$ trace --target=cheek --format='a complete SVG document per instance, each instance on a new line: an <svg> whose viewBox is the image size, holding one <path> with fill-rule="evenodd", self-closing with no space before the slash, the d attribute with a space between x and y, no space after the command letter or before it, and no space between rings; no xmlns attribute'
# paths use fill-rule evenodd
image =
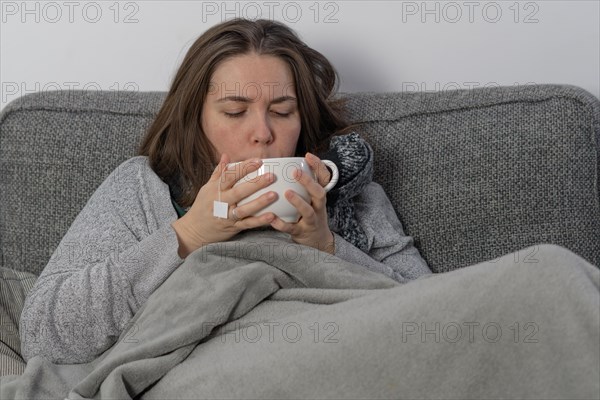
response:
<svg viewBox="0 0 600 400"><path fill-rule="evenodd" d="M275 118L271 120L271 125L273 130L284 133L288 137L292 136L299 135L301 128L301 123L299 118L293 118L285 119Z"/></svg>
<svg viewBox="0 0 600 400"><path fill-rule="evenodd" d="M221 152L226 150L228 146L232 139L231 136L226 128L217 126L214 126L210 132L210 134L207 134L207 137L216 149L220 150Z"/></svg>
<svg viewBox="0 0 600 400"><path fill-rule="evenodd" d="M208 111L202 121L203 129L205 133L211 140L214 138L219 138L227 134L228 131L231 130L230 123L226 121L221 118L214 112Z"/></svg>
<svg viewBox="0 0 600 400"><path fill-rule="evenodd" d="M296 139L297 142L300 137L301 127L301 122L299 118L295 121L294 131L294 135Z"/></svg>
<svg viewBox="0 0 600 400"><path fill-rule="evenodd" d="M287 127L286 136L288 139L287 147L291 154L295 152L300 136L301 126L299 119L297 122L292 124Z"/></svg>
<svg viewBox="0 0 600 400"><path fill-rule="evenodd" d="M219 153L222 152L226 141L225 128L215 120L208 116L202 120L202 128L205 135L208 140L215 148Z"/></svg>
<svg viewBox="0 0 600 400"><path fill-rule="evenodd" d="M211 140L212 138L212 134L213 130L211 117L210 117L209 113L205 112L203 112L200 120L200 124L203 132L208 139Z"/></svg>

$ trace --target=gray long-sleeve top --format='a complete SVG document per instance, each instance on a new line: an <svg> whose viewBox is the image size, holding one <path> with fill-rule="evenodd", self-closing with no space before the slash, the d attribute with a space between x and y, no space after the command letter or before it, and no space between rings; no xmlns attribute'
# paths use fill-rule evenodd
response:
<svg viewBox="0 0 600 400"><path fill-rule="evenodd" d="M184 260L178 256L178 240L171 225L178 217L172 203L168 185L160 179L150 167L146 156L138 156L125 161L109 175L93 194L60 243L26 299L20 322L22 354L26 362L38 354L58 364L89 362L113 345L132 317L153 292ZM335 233L335 256L384 274L400 282L403 282L432 273L414 245L412 237L406 236L391 204L381 187L371 182L355 200L356 217L368 237L369 253L364 253Z"/></svg>

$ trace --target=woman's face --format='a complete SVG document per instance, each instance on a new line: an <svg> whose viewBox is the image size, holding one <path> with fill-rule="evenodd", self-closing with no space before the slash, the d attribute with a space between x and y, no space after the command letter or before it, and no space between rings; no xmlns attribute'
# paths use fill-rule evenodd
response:
<svg viewBox="0 0 600 400"><path fill-rule="evenodd" d="M255 158L289 157L294 155L301 128L301 124L294 84L293 76L288 65L277 57L252 53L229 58L220 64L213 73L208 93L202 109L202 128L217 152L217 161L223 153L227 154L232 162Z"/></svg>

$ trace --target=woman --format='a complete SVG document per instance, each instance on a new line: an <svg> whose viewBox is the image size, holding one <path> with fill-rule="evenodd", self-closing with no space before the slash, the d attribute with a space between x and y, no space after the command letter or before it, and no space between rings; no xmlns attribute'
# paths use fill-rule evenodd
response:
<svg viewBox="0 0 600 400"><path fill-rule="evenodd" d="M123 163L100 186L74 221L57 250L76 242L104 248L103 244L113 245L111 254L90 251L83 257L54 257L42 272L25 303L20 328L24 360L40 354L55 363L78 363L91 361L114 343L135 313L148 298L191 253L209 243L234 240L236 234L249 229L270 229L288 234L293 242L327 252L403 282L431 273L403 228L381 187L372 181L372 151L342 118L342 103L332 98L336 85L336 72L324 56L307 46L285 25L272 21L252 21L235 19L225 22L208 30L191 46L176 75L165 100L141 145L139 155ZM270 192L243 206L236 206L239 201L273 182L270 173L255 181L233 186L242 176L257 169L260 158L304 156L318 179L302 174L294 175L311 196L308 203L290 190L285 198L297 208L301 216L297 223L287 223L271 213L259 213L262 208L276 200L276 194ZM330 180L330 174L316 153L335 161L341 171L337 188L326 194L323 188ZM214 217L213 202L218 199L227 204L227 218ZM224 174L227 163L242 162L236 174Z"/></svg>

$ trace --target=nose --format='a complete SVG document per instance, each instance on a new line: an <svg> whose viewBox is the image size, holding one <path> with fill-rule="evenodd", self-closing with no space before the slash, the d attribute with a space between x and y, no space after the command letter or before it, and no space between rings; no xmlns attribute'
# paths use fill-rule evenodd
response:
<svg viewBox="0 0 600 400"><path fill-rule="evenodd" d="M257 117L252 130L252 144L262 144L266 145L271 143L273 139L272 130L269 122L267 117Z"/></svg>

